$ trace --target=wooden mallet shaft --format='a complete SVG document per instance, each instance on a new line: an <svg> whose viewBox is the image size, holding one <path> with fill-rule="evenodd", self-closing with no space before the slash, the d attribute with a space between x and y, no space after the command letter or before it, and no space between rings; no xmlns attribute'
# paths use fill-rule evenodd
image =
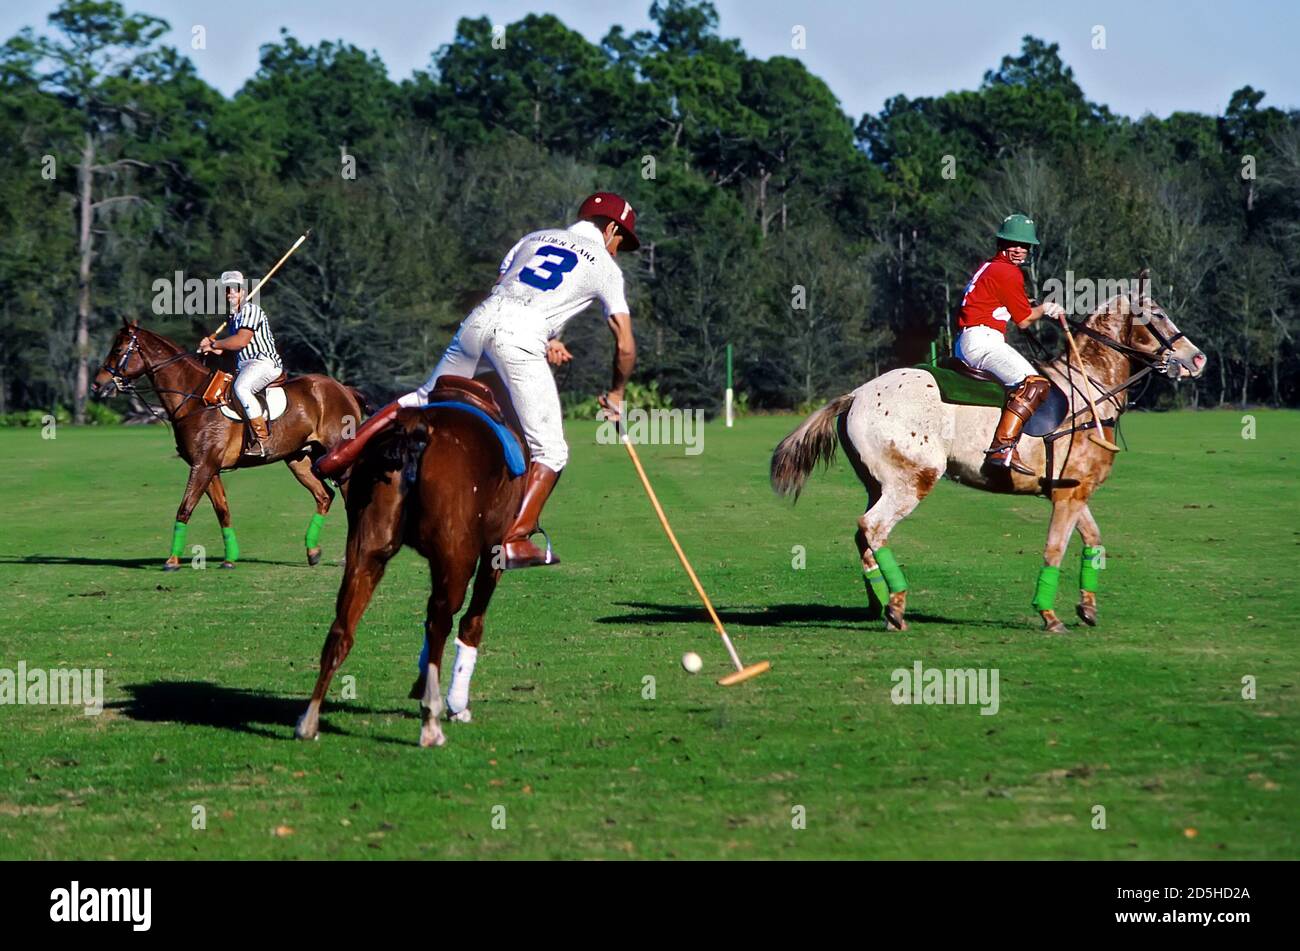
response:
<svg viewBox="0 0 1300 951"><path fill-rule="evenodd" d="M1114 452L1121 451L1119 446L1106 439L1101 424L1101 419L1089 389L1091 385L1087 379L1087 372L1065 318L1062 314L1059 319L1074 361L1078 364L1080 371L1084 376L1084 386L1080 388L1087 402L1094 419L1095 434L1090 434L1090 439L1102 447Z"/></svg>
<svg viewBox="0 0 1300 951"><path fill-rule="evenodd" d="M307 229L294 243L291 247L259 281L246 297L245 300L251 300L281 267L287 260L305 241L311 235L311 229ZM215 337L224 330L228 323L228 317L208 336Z"/></svg>
<svg viewBox="0 0 1300 951"><path fill-rule="evenodd" d="M742 662L734 646L674 533L648 478L630 439L624 434L621 439L634 465L643 486L666 534L713 623L736 670L732 673L718 680L719 685L729 686L757 676L770 668L770 664L767 660L746 667Z"/></svg>

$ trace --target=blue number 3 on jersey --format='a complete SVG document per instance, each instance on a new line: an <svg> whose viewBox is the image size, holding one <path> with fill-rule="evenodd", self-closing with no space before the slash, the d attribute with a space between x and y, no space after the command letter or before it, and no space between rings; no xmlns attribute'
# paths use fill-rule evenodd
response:
<svg viewBox="0 0 1300 951"><path fill-rule="evenodd" d="M578 259L577 255L571 251L554 245L547 245L540 250L519 273L519 280L542 291L552 290L561 284L564 275L576 266Z"/></svg>

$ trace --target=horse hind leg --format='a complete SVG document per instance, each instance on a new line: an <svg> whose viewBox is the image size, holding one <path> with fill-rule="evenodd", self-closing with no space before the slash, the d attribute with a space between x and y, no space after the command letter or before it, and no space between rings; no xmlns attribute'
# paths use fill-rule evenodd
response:
<svg viewBox="0 0 1300 951"><path fill-rule="evenodd" d="M312 517L305 536L306 555L309 566L315 567L321 560L321 549L319 545L319 537L334 498L334 491L312 472L312 461L310 457L305 456L291 460L286 460L286 464L301 484L311 492L316 503L316 512Z"/></svg>
<svg viewBox="0 0 1300 951"><path fill-rule="evenodd" d="M494 556L488 552L481 554L469 606L460 620L451 683L448 690L446 711L448 720L471 723L469 690L483 634L485 614L502 572L493 565Z"/></svg>
<svg viewBox="0 0 1300 951"><path fill-rule="evenodd" d="M443 707L440 691L440 672L446 641L450 633L453 618L463 605L472 564L465 573L441 572L435 568L432 573L433 590L427 603L426 634L427 661L424 673L424 689L420 700L422 724L419 741L420 747L439 747L445 745L446 739L439 722Z"/></svg>
<svg viewBox="0 0 1300 951"><path fill-rule="evenodd" d="M1075 608L1078 616L1087 626L1097 626L1097 593L1099 578L1098 572L1104 565L1105 554L1102 547L1099 527L1086 503L1080 512L1077 527L1084 544L1081 560L1080 577L1080 601Z"/></svg>
<svg viewBox="0 0 1300 951"><path fill-rule="evenodd" d="M917 480L893 480L882 484L882 492L858 520L857 540L865 576L874 598L882 604L886 630L903 631L909 629L905 619L908 585L891 549L887 545L888 538L894 527L912 512L933 486L939 474L937 469L925 469Z"/></svg>

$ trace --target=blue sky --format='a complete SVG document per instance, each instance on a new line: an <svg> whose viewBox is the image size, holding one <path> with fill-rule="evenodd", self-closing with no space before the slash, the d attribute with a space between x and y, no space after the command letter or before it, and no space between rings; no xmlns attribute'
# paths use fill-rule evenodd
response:
<svg viewBox="0 0 1300 951"><path fill-rule="evenodd" d="M827 82L854 120L899 92L915 97L977 86L985 70L1019 48L1021 36L1028 32L1059 44L1088 97L1134 118L1148 112L1163 117L1174 111L1222 112L1233 90L1247 84L1267 90L1266 105L1300 108L1300 73L1295 46L1300 37L1300 4L1293 0L1253 0L1249 3L1162 0L1016 3L934 2L825 2L821 0L717 0L722 35L739 38L752 56L796 55ZM380 55L395 80L429 65L431 53L452 37L458 17L486 15L496 23L509 24L530 12L551 13L595 42L616 22L631 31L648 25L649 0L601 2L586 0L467 0L450 2L407 0L125 0L127 10L153 13L171 22L170 44L184 48L205 80L230 95L257 69L259 44L275 40L282 25L306 44L339 37ZM0 5L0 38L7 38L24 25L42 28L58 0L20 0ZM207 28L207 50L188 50L192 25ZM806 28L806 50L791 50L792 29L797 25ZM1092 49L1095 26L1106 28L1106 50Z"/></svg>

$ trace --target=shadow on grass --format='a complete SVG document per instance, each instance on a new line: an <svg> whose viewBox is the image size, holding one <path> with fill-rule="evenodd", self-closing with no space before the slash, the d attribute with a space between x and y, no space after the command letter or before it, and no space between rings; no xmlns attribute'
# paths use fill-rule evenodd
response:
<svg viewBox="0 0 1300 951"><path fill-rule="evenodd" d="M25 565L82 566L103 566L136 569L153 569L161 573L165 557L131 558L119 558L33 554L22 556L0 556L0 564ZM301 561L292 562L247 558L240 558L238 565L252 564L294 567L299 566L308 567L305 558ZM189 559L182 561L182 568L189 567ZM217 559L214 568L221 563Z"/></svg>
<svg viewBox="0 0 1300 951"><path fill-rule="evenodd" d="M226 687L201 681L155 681L150 683L125 685L130 699L106 704L108 708L120 711L125 717L144 722L179 723L217 728L282 740L293 740L293 726L308 705L308 696L286 698L255 691ZM331 725L324 718L331 713L386 715L409 715L410 710L378 710L351 702L334 703L327 700L322 709L321 732L344 735L348 733Z"/></svg>
<svg viewBox="0 0 1300 951"><path fill-rule="evenodd" d="M883 629L883 622L879 613L866 606L841 606L817 604L776 604L753 609L718 609L718 615L725 625L776 627L791 625L813 625L834 629L857 631ZM710 623L707 613L701 605L670 605L640 602L618 602L619 606L636 609L637 613L606 616L596 619L598 623L609 624L671 623ZM907 621L921 623L1006 628L1005 622L993 619L951 618L919 612L907 614Z"/></svg>

